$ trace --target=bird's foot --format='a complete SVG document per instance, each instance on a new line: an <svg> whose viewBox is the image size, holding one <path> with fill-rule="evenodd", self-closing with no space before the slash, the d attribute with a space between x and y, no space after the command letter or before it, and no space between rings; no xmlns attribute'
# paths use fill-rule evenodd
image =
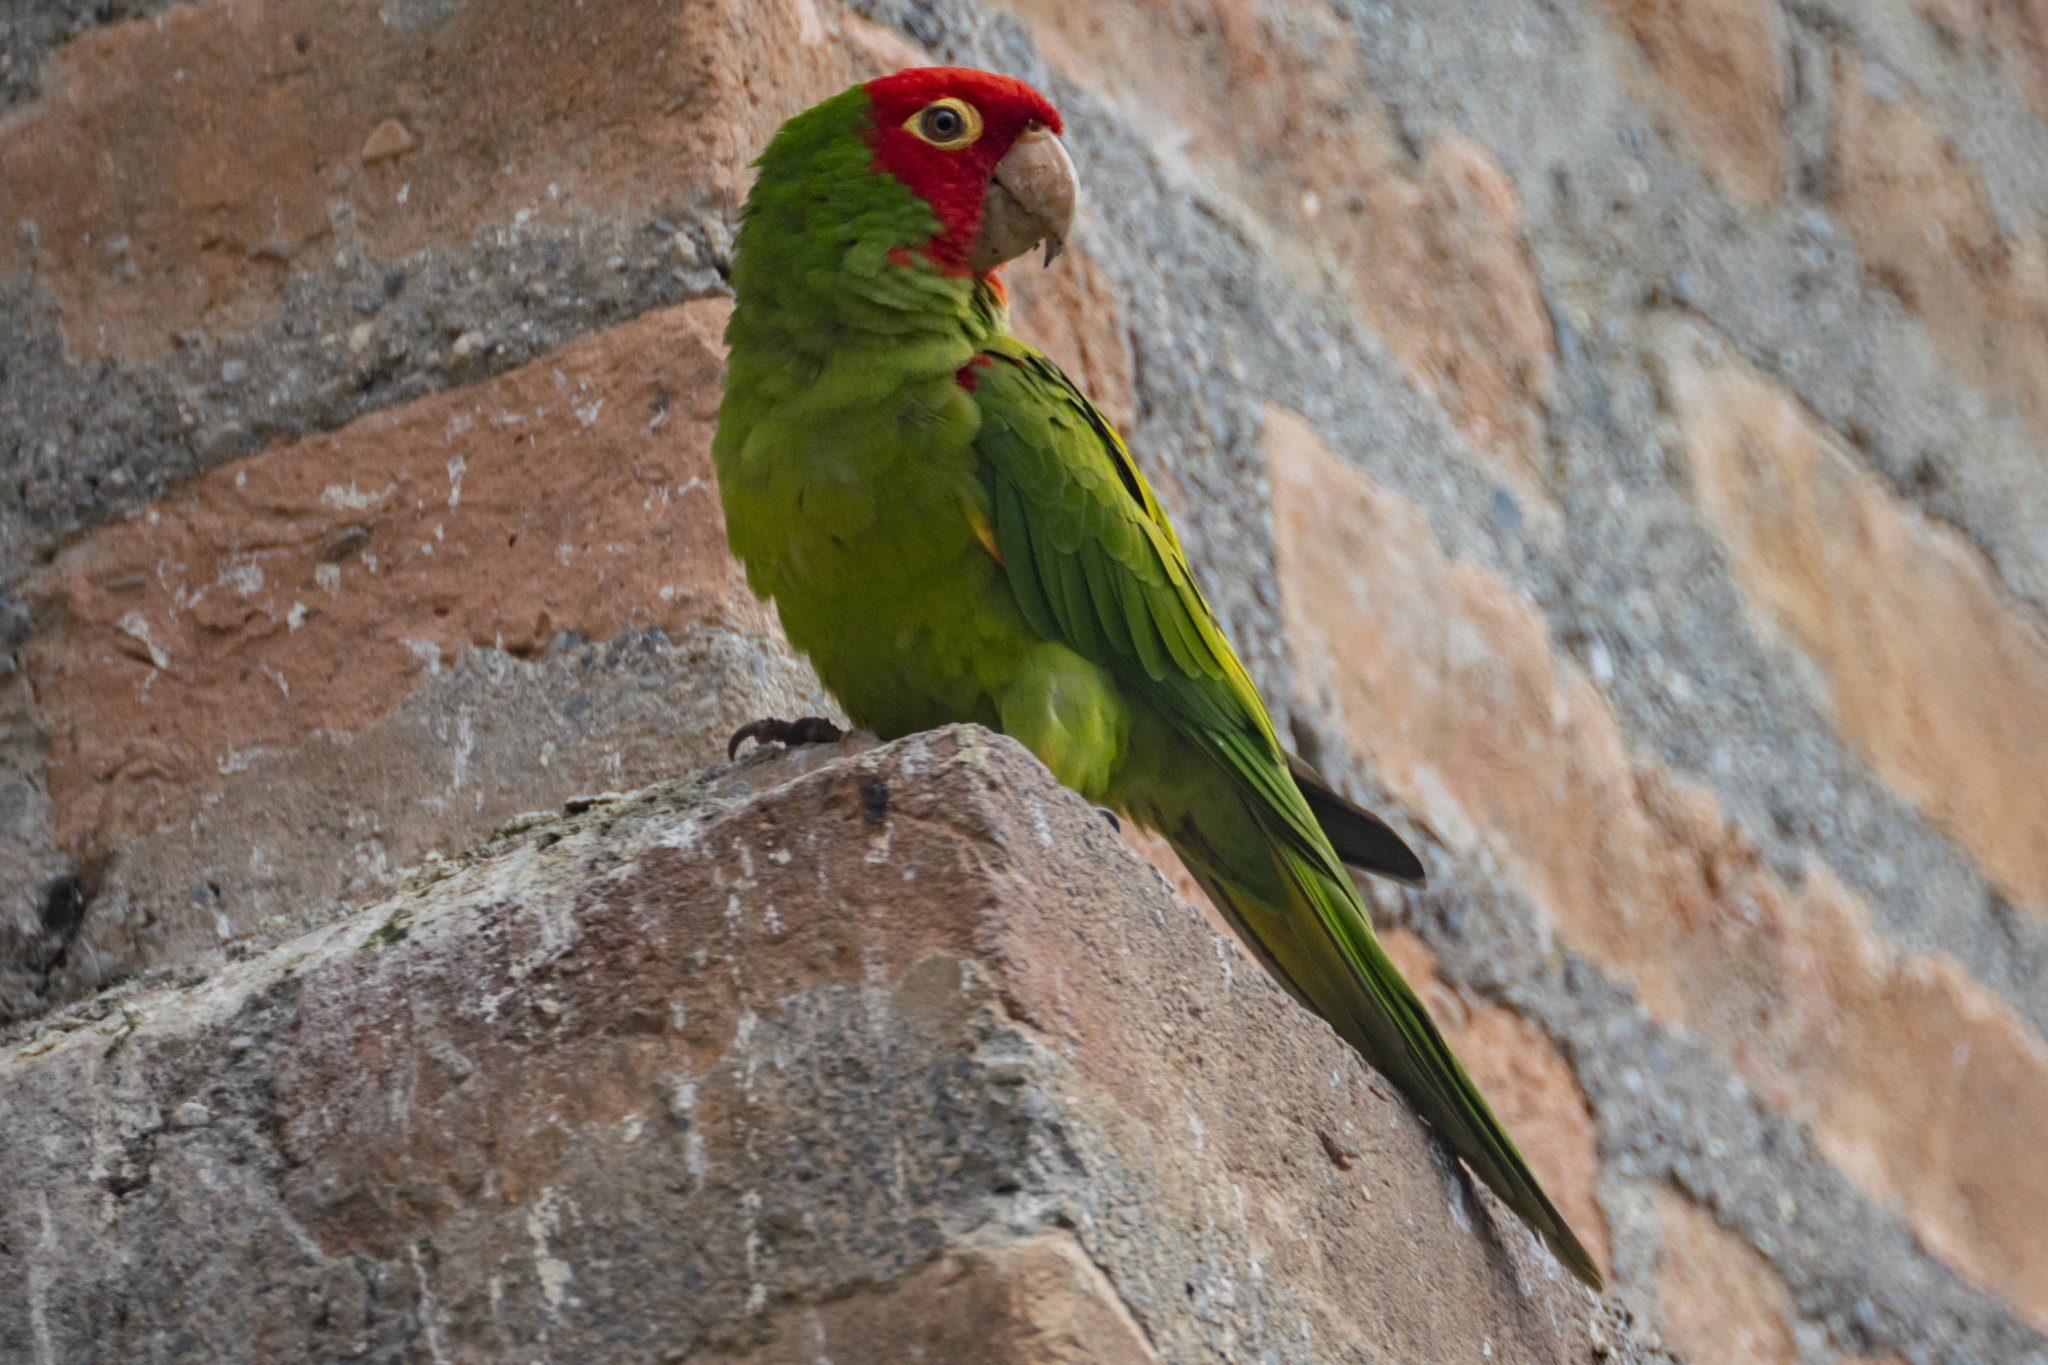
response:
<svg viewBox="0 0 2048 1365"><path fill-rule="evenodd" d="M1121 833L1121 820L1115 811L1107 807L1094 807L1097 814L1103 817L1114 832Z"/></svg>
<svg viewBox="0 0 2048 1365"><path fill-rule="evenodd" d="M773 742L789 745L838 742L845 733L829 720L818 717L806 717L793 721L767 718L751 721L734 732L728 743L728 759L734 758L740 744L749 737L762 745Z"/></svg>

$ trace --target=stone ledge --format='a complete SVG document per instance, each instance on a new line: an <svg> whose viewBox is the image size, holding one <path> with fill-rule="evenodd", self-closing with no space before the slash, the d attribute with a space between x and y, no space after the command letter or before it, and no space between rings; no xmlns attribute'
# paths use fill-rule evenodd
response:
<svg viewBox="0 0 2048 1365"><path fill-rule="evenodd" d="M1450 1171L1422 1124L1328 1031L1261 978L1020 746L970 726L882 746L775 752L539 822L416 874L398 895L199 982L96 1000L0 1057L0 1161L21 1193L0 1210L0 1353L29 1358L707 1360L966 1358L1001 1361L1386 1358L1533 1361L1640 1358L1613 1310L1597 1307L1511 1218Z"/></svg>

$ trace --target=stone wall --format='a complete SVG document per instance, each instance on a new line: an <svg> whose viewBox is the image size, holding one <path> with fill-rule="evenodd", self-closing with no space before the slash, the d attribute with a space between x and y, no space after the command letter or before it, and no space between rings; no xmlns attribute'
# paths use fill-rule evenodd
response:
<svg viewBox="0 0 2048 1365"><path fill-rule="evenodd" d="M393 896L264 955L69 1017L0 1072L0 1158L23 1193L0 1208L0 1349L12 1360L788 1362L1127 1365L1198 1359L1349 1359L1561 1365L1644 1361L1619 1312L1578 1285L1506 1209L1458 1178L1420 1121L1329 1029L1312 1022L1015 742L962 726L883 747L776 754L522 826L460 857L432 862Z"/></svg>
<svg viewBox="0 0 2048 1365"><path fill-rule="evenodd" d="M1012 267L1020 324L1102 397L1177 520L1227 626L1295 746L1413 835L1433 873L1427 892L1374 891L1391 944L1645 1328L1697 1361L2048 1360L2048 1042L2048 463L2048 28L2033 6L1960 0L1327 0L856 0L427 0L19 1L0 20L0 1011L22 1023L125 976L206 971L332 921L525 811L701 767L740 718L825 705L725 556L708 461L731 230L751 157L782 117L849 82L918 60L962 61L1028 76L1062 106L1087 199L1075 249L1051 271Z"/></svg>

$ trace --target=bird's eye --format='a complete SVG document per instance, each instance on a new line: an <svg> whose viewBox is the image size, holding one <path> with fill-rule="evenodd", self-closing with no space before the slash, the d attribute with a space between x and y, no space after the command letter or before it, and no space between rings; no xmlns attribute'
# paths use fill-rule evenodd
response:
<svg viewBox="0 0 2048 1365"><path fill-rule="evenodd" d="M948 98L934 102L912 117L905 126L922 140L940 149L953 150L970 145L979 137L982 130L982 121L977 109L960 99Z"/></svg>

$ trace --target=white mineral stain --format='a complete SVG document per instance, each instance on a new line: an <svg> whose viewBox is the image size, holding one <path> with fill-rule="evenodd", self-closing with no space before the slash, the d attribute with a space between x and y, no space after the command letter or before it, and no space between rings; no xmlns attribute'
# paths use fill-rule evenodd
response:
<svg viewBox="0 0 2048 1365"><path fill-rule="evenodd" d="M442 651L438 643L428 640L404 639L400 641L408 650L416 662L426 667L430 676L437 676L441 669Z"/></svg>
<svg viewBox="0 0 2048 1365"><path fill-rule="evenodd" d="M152 641L150 627L145 617L139 611L130 611L123 616L119 624L121 630L144 645L154 666L159 669L167 669L170 664L169 655Z"/></svg>
<svg viewBox="0 0 2048 1365"><path fill-rule="evenodd" d="M540 932L540 942L536 950L525 958L525 965L530 969L554 958L564 951L578 938L580 927L573 909L566 897L544 895L535 898L529 906Z"/></svg>
<svg viewBox="0 0 2048 1365"><path fill-rule="evenodd" d="M221 577L214 582L220 587L232 587L246 598L254 591L262 590L262 566L252 559L245 559L240 563L221 568Z"/></svg>
<svg viewBox="0 0 2048 1365"><path fill-rule="evenodd" d="M767 1298L767 1287L759 1276L760 1253L764 1245L758 1231L757 1224L762 1205L761 1197L757 1191L749 1190L742 1197L742 1214L746 1227L745 1252L748 1276L750 1283L747 1301L747 1313L752 1314L760 1312L765 1306Z"/></svg>
<svg viewBox="0 0 2048 1365"><path fill-rule="evenodd" d="M1464 1191L1457 1178L1446 1172L1447 1180L1447 1202L1450 1215L1455 1225L1462 1231L1469 1234L1473 1231L1473 1227L1464 1207Z"/></svg>
<svg viewBox="0 0 2048 1365"><path fill-rule="evenodd" d="M559 1229L559 1204L564 1202L552 1187L545 1188L526 1215L526 1229L534 1247L534 1259L543 1297L551 1314L559 1311L566 1298L567 1285L573 1280L573 1267L551 1253L550 1239Z"/></svg>
<svg viewBox="0 0 2048 1365"><path fill-rule="evenodd" d="M36 1195L41 1234L29 1268L30 1320L36 1341L38 1365L57 1360L48 1317L47 1301L50 1289L58 1276L62 1250L46 1192L39 1190Z"/></svg>
<svg viewBox="0 0 2048 1365"><path fill-rule="evenodd" d="M920 733L907 740L899 751L898 767L906 778L916 779L934 765L930 744L926 734Z"/></svg>
<svg viewBox="0 0 2048 1365"><path fill-rule="evenodd" d="M455 744L451 752L451 793L462 790L467 777L469 759L475 748L473 710L465 707L457 713Z"/></svg>
<svg viewBox="0 0 2048 1365"><path fill-rule="evenodd" d="M443 1365L448 1359L442 1347L439 1328L440 1310L419 1251L419 1245L416 1241L409 1249L411 1259L420 1288L421 1302L421 1318L430 1357L438 1365Z"/></svg>
<svg viewBox="0 0 2048 1365"><path fill-rule="evenodd" d="M1211 937L1213 949L1216 953L1226 987L1234 983L1234 972L1232 958L1236 955L1237 949L1233 943L1225 939L1223 935L1212 931Z"/></svg>
<svg viewBox="0 0 2048 1365"><path fill-rule="evenodd" d="M388 484L385 490L374 492L359 491L353 479L347 486L329 485L323 491L321 501L338 510L361 511L377 505L397 490L395 482Z"/></svg>
<svg viewBox="0 0 2048 1365"><path fill-rule="evenodd" d="M823 20L813 0L795 0L794 7L799 25L798 36L800 45L804 47L815 47L824 41L827 35Z"/></svg>

